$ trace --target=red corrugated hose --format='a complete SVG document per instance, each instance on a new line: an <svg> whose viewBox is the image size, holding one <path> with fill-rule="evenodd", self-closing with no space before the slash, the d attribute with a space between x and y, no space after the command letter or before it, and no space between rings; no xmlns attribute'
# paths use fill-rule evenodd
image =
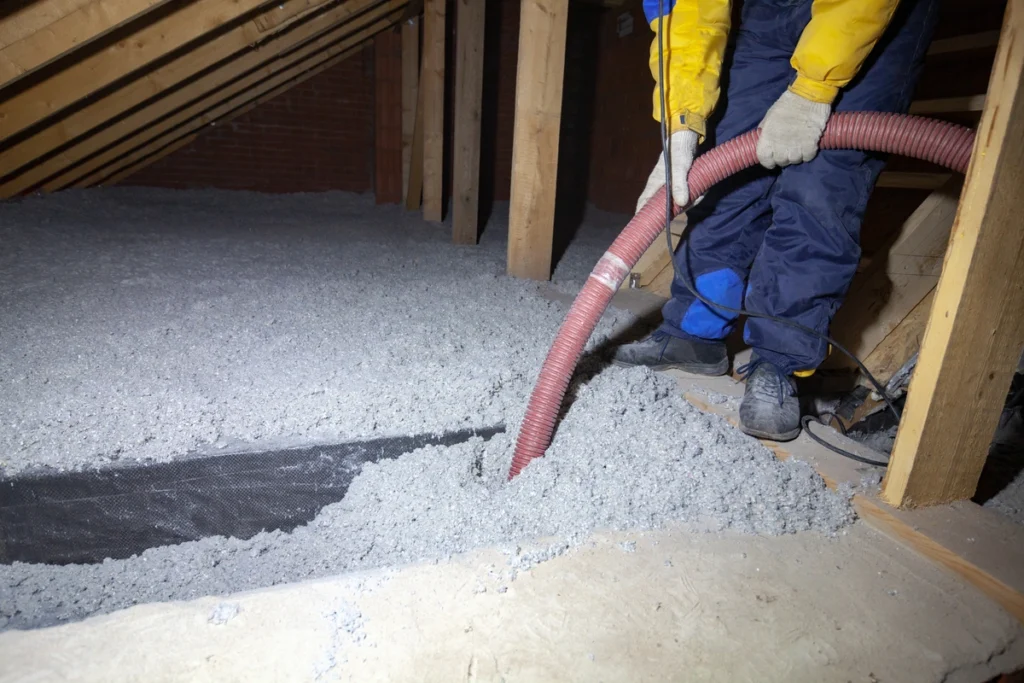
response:
<svg viewBox="0 0 1024 683"><path fill-rule="evenodd" d="M665 228L665 191L663 187L631 220L599 261L573 303L543 363L520 429L508 478L513 479L532 459L543 456L551 441L562 401L584 347L612 298L637 261ZM966 174L972 150L975 132L966 127L942 121L907 115L873 112L837 112L831 116L820 142L821 149L852 149L897 154L929 161ZM758 163L755 150L759 131L753 130L720 145L695 159L687 178L690 197L700 197L715 184L735 173ZM676 215L683 209L674 207Z"/></svg>

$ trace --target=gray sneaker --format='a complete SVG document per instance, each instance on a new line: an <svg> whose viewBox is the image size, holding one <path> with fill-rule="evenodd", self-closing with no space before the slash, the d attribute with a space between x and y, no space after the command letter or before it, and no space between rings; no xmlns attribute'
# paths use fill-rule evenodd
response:
<svg viewBox="0 0 1024 683"><path fill-rule="evenodd" d="M625 367L644 366L654 370L677 369L691 373L712 376L724 375L728 370L729 362L724 342L693 340L676 337L663 331L657 330L648 337L637 342L619 346L612 355L611 362L616 365Z"/></svg>
<svg viewBox="0 0 1024 683"><path fill-rule="evenodd" d="M746 374L744 395L739 408L740 428L746 434L760 438L778 441L789 441L796 438L801 431L800 418L800 404L796 392L796 384L794 379L786 375L776 366L762 359L755 358L748 364L738 369L739 374Z"/></svg>

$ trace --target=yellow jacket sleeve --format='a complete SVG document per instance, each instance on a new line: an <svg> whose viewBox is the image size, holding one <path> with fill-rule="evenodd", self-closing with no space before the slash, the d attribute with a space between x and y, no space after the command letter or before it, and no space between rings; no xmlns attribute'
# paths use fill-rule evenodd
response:
<svg viewBox="0 0 1024 683"><path fill-rule="evenodd" d="M663 17L664 32L663 36L666 108L669 134L685 128L696 132L702 142L706 132L706 120L714 109L720 94L719 78L730 25L730 0L661 0L666 13ZM650 68L655 80L653 100L655 120L660 122L658 42L659 0L644 0L645 16L655 34L650 51Z"/></svg>
<svg viewBox="0 0 1024 683"><path fill-rule="evenodd" d="M813 0L811 12L812 18L804 29L791 60L791 64L798 74L789 90L812 101L831 104L838 95L839 89L847 85L855 76L887 27L900 0Z"/></svg>

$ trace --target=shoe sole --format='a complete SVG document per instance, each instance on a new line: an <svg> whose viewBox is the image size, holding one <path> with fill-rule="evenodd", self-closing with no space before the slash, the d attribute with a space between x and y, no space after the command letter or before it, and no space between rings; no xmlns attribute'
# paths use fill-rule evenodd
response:
<svg viewBox="0 0 1024 683"><path fill-rule="evenodd" d="M794 430L780 434L769 433L759 430L747 428L741 424L740 429L746 434L757 438L779 442L785 442L794 440L800 434L801 430L799 427Z"/></svg>
<svg viewBox="0 0 1024 683"><path fill-rule="evenodd" d="M666 363L654 365L647 365L636 363L630 363L612 359L610 364L620 367L628 368L633 367L646 367L656 371L673 370L678 370L689 373L707 376L721 376L727 373L729 366L729 361L726 359L716 365L677 363Z"/></svg>

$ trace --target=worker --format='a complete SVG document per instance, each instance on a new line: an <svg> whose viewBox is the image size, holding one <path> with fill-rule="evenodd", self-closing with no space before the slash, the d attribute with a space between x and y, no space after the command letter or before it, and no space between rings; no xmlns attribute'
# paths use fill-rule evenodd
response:
<svg viewBox="0 0 1024 683"><path fill-rule="evenodd" d="M859 235L865 206L885 160L882 155L850 150L818 150L820 138L832 111L906 112L938 17L937 0L745 0L735 27L729 0L644 0L643 9L654 33L649 64L654 77L654 118L660 123L658 45L659 5L663 7L663 65L673 202L682 207L689 203L686 177L696 153L755 128L761 129L756 151L760 164L718 183L687 212L687 235L674 257L678 270L708 301L793 321L826 334L856 271L860 257ZM757 437L785 441L799 435L801 412L796 378L811 375L830 351L825 340L770 319L749 317L742 336L752 349L751 362L737 369L746 382L739 413L742 431ZM615 364L677 369L707 375L722 375L729 370L725 341L736 323L736 315L705 306L675 277L660 326L648 338L616 348L612 359ZM665 183L664 156L660 156L637 203L637 212Z"/></svg>

